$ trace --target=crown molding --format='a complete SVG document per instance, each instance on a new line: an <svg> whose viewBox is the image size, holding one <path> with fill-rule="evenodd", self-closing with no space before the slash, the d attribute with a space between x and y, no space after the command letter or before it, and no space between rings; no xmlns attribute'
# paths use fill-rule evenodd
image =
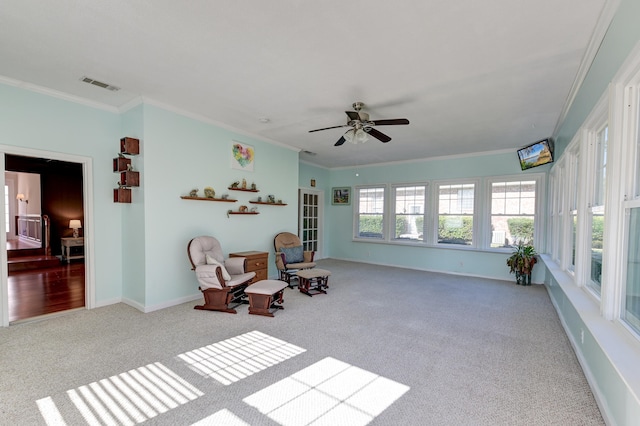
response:
<svg viewBox="0 0 640 426"><path fill-rule="evenodd" d="M37 93L63 100L106 111L113 113L119 113L118 108L109 105L73 95L34 84L0 75L0 83Z"/></svg>

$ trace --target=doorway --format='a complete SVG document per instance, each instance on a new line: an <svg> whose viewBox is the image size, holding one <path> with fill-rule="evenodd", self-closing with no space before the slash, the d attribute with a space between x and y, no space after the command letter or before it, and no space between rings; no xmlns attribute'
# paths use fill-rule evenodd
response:
<svg viewBox="0 0 640 426"><path fill-rule="evenodd" d="M2 272L0 290L0 326L7 326L11 323L72 309L93 307L94 275L90 255L92 251L89 237L91 228L90 202L89 197L91 162L88 158L27 150L11 147L0 147L4 172L5 201L3 208L5 220L2 224L5 228L2 236ZM72 261L63 261L63 240L72 238L78 232L77 240L83 243L73 247L76 251ZM40 181L30 180L27 185L21 174L37 175ZM69 227L79 223L79 230Z"/></svg>
<svg viewBox="0 0 640 426"><path fill-rule="evenodd" d="M314 259L319 259L323 258L322 209L324 202L324 195L323 191L306 189L299 189L299 216L298 220L299 226L299 234L304 250L315 251L315 255Z"/></svg>

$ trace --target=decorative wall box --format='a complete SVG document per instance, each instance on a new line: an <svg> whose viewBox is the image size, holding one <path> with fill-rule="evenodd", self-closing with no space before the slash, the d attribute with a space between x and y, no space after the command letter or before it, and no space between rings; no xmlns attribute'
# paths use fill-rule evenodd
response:
<svg viewBox="0 0 640 426"><path fill-rule="evenodd" d="M114 202L119 203L131 203L132 201L131 193L131 189L127 188L117 188L115 189L114 190Z"/></svg>
<svg viewBox="0 0 640 426"><path fill-rule="evenodd" d="M129 158L123 157L113 158L113 171L115 172L119 172L126 171L128 170L130 165L131 165L131 159Z"/></svg>
<svg viewBox="0 0 640 426"><path fill-rule="evenodd" d="M121 186L134 187L138 187L140 184L139 172L137 171L126 171L121 173L120 184Z"/></svg>
<svg viewBox="0 0 640 426"><path fill-rule="evenodd" d="M132 138L128 137L125 137L120 140L120 152L124 154L133 155L139 155L139 139Z"/></svg>

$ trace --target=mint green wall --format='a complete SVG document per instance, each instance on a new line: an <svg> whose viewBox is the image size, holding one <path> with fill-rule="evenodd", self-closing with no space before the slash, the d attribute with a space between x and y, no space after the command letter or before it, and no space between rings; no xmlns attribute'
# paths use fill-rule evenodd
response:
<svg viewBox="0 0 640 426"><path fill-rule="evenodd" d="M118 114L107 112L10 86L0 84L0 145L5 145L87 157L91 159L93 165L94 221L94 230L83 228L84 235L93 232L95 247L95 284L97 305L120 300L122 289L121 225L120 208L112 202L112 191L117 178L112 172L112 159L119 149L120 121Z"/></svg>
<svg viewBox="0 0 640 426"><path fill-rule="evenodd" d="M186 254L186 247L190 238L200 235L213 235L221 241L225 254L235 251L259 250L269 252L269 277L277 277L272 250L273 236L280 231L295 229L297 225L298 155L295 150L279 147L150 105L140 105L121 114L104 111L6 85L0 85L0 145L12 146L89 157L93 164L94 226L96 306L123 301L146 311L201 297ZM141 154L132 158L134 167L141 173L141 187L132 189L132 204L113 203L113 191L120 176L112 172L112 162L119 150L119 141L124 135L141 139ZM233 140L254 146L256 154L254 173L231 169L231 145ZM244 205L255 207L247 201L270 194L287 203L285 207L258 205L259 215L227 217L226 211ZM204 186L213 186L217 194L228 193L239 202L231 203L183 200L179 198L197 186L202 194ZM258 185L259 193L231 192L226 189L232 182L243 178ZM85 236L91 231L85 227Z"/></svg>
<svg viewBox="0 0 640 426"><path fill-rule="evenodd" d="M145 253L145 205L144 201L145 175L144 160L145 156L144 115L145 105L139 105L121 114L121 137L132 137L140 140L140 155L130 156L134 169L140 172L141 179L140 187L132 188L132 203L118 204L122 223L121 236L122 246L121 251L123 268L122 281L122 294L123 300L143 311L146 304ZM118 175L114 174L114 185L118 180Z"/></svg>
<svg viewBox="0 0 640 426"><path fill-rule="evenodd" d="M605 37L585 79L556 137L556 154L560 155L571 141L577 131L602 95L628 55L640 38L640 25L638 25L638 17L640 17L640 1L634 0L621 0L618 10L613 19Z"/></svg>
<svg viewBox="0 0 640 426"><path fill-rule="evenodd" d="M269 252L269 277L277 277L272 249L274 235L283 230L297 229L298 154L295 150L279 147L149 105L144 105L144 173L142 177L144 196L144 250L146 306L152 308L160 306L165 302L198 295L197 282L189 264L186 252L187 243L191 238L201 235L212 235L219 239L225 254L236 251L260 250ZM255 147L254 172L231 169L231 147L234 140ZM202 196L205 186L213 186L217 196L226 193L239 202L233 203L184 200L179 197L188 194L191 189L198 188ZM232 191L227 189L231 183L246 178L248 185L255 183L260 193ZM270 194L288 204L284 207L248 204L259 196L265 197ZM227 209L238 210L240 204L258 208L260 215L234 216L227 217Z"/></svg>
<svg viewBox="0 0 640 426"><path fill-rule="evenodd" d="M584 342L577 346L578 355L583 361L583 366L593 379L592 383L603 404L603 412L610 423L620 425L637 424L640 417L640 401L628 384L631 378L621 376L606 349L593 337L593 333L597 333L614 336L616 323L600 318L599 312L595 313L595 318L601 320L596 329L589 330L594 322L594 313L587 310L598 311L597 307L574 305L575 297L570 297L569 292L582 291L572 284L564 287L560 286L552 274L548 272L545 282L559 315L572 339L580 343L580 334L584 330ZM607 88L633 47L640 41L640 26L637 21L640 16L640 2L636 0L622 0L614 18L595 59L560 130L556 145L557 152L565 149Z"/></svg>
<svg viewBox="0 0 640 426"><path fill-rule="evenodd" d="M329 252L330 257L347 259L427 270L440 271L510 280L515 280L506 266L507 254L502 253L435 247L421 247L371 242L352 242L354 205L346 206L334 206L329 203L327 213ZM514 151L489 155L478 155L471 157L447 158L374 166L332 170L330 176L331 187L349 186L353 188L358 185L396 183L408 183L444 179L467 178L507 175L523 175L548 171L550 166L544 166L525 172L521 171L515 150L529 141L514 141ZM537 283L542 283L544 278L543 271L534 269L532 280Z"/></svg>

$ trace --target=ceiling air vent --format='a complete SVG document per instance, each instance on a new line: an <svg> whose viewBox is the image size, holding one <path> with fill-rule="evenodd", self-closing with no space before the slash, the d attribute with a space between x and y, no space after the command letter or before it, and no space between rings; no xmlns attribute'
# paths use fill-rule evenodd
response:
<svg viewBox="0 0 640 426"><path fill-rule="evenodd" d="M106 83L101 82L85 76L81 78L83 82L97 86L111 91L116 91L120 90L120 88Z"/></svg>

